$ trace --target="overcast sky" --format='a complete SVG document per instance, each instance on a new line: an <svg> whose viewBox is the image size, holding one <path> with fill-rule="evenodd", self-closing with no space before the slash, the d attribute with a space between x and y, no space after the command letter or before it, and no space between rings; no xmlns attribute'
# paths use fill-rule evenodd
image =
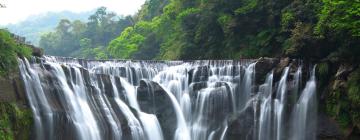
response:
<svg viewBox="0 0 360 140"><path fill-rule="evenodd" d="M36 15L48 12L56 12L68 10L68 11L79 12L87 11L103 6L107 7L110 11L114 11L119 15L127 15L136 13L141 6L146 0L0 0L0 4L5 5L7 8L0 8L0 25L4 25L10 23L15 23L25 19L31 15Z"/></svg>

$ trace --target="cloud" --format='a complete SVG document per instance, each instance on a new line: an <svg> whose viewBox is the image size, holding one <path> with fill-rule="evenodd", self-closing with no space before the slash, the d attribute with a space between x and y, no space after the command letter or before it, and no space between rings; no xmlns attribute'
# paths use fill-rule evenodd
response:
<svg viewBox="0 0 360 140"><path fill-rule="evenodd" d="M4 25L10 23L15 23L25 19L30 16L48 12L58 12L68 10L66 11L79 12L88 11L97 8L101 6L105 6L111 11L113 11L120 15L127 15L136 13L141 6L146 0L0 0L0 4L6 5L6 8L0 8L0 25Z"/></svg>

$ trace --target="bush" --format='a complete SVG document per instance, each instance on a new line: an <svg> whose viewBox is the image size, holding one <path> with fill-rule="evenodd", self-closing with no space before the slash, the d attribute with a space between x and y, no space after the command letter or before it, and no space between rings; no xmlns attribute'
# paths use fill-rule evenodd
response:
<svg viewBox="0 0 360 140"><path fill-rule="evenodd" d="M348 84L348 95L351 102L351 104L353 107L360 108L360 68L357 69L357 70L350 74Z"/></svg>
<svg viewBox="0 0 360 140"><path fill-rule="evenodd" d="M14 70L17 69L17 65L18 65L17 61L17 57L30 57L32 52L31 48L29 48L23 45L17 44L15 40L11 37L11 35L7 30L1 29L0 30L0 51L1 49L0 56L0 76L2 76L8 74L9 72Z"/></svg>

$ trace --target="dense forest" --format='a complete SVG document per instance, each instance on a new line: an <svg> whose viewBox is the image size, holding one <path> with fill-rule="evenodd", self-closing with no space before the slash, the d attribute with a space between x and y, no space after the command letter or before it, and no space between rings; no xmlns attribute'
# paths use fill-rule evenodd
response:
<svg viewBox="0 0 360 140"><path fill-rule="evenodd" d="M18 42L15 38L14 40L14 35L7 31L8 30L0 29L0 51L1 49L0 58L0 78L18 69L18 62L17 58L20 57L31 57L32 53L32 49L26 45Z"/></svg>
<svg viewBox="0 0 360 140"><path fill-rule="evenodd" d="M74 21L62 20L54 32L44 35L39 43L48 54L92 58L155 59L223 59L255 58L262 56L274 57L285 56L318 60L324 58L341 61L345 60L358 61L360 50L359 43L360 29L360 4L358 0L276 0L272 1L254 0L228 0L224 1L212 0L148 0L142 7L136 15L120 18L103 8L98 9L96 13L89 17L89 23Z"/></svg>
<svg viewBox="0 0 360 140"><path fill-rule="evenodd" d="M108 57L106 50L106 48L111 40L116 37L127 27L133 25L133 20L131 16L123 17L118 17L115 13L107 11L105 7L100 7L97 11L88 18L88 22L84 22L79 20L72 21L67 19L62 19L58 24L54 32L47 33L42 36L39 43L40 47L44 48L46 54L60 56L68 56L84 58L89 58L104 59Z"/></svg>

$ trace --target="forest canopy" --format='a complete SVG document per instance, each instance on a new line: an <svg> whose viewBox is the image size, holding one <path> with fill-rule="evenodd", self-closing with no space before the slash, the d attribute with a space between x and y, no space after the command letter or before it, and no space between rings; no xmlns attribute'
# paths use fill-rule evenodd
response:
<svg viewBox="0 0 360 140"><path fill-rule="evenodd" d="M317 59L326 58L337 61L347 60L354 61L359 60L360 52L359 40L360 34L360 0L277 0L273 1L253 0L229 0L225 1L213 0L148 0L135 16L120 17L104 8L100 8L90 17L88 22L62 20L55 31L42 36L39 46L44 47L46 54L100 59L109 58L134 59L230 59L288 56L296 58Z"/></svg>

